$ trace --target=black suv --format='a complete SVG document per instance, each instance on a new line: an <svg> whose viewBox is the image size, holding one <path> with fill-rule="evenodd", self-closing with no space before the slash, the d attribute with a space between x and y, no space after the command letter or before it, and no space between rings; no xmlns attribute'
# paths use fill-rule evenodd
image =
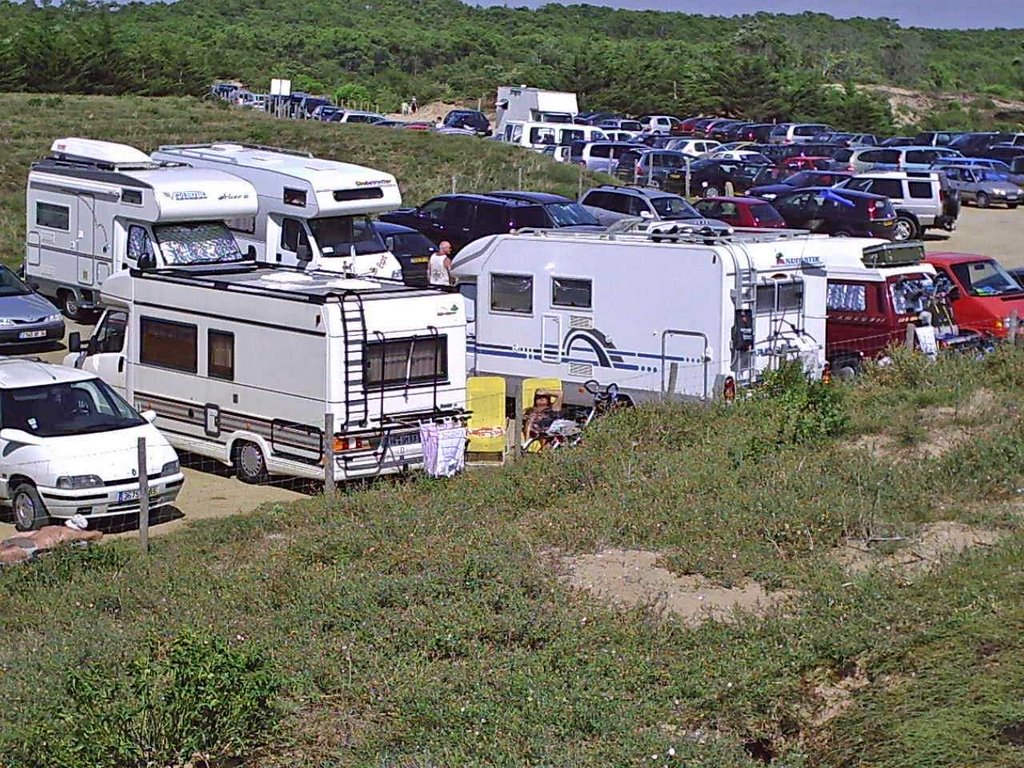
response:
<svg viewBox="0 0 1024 768"><path fill-rule="evenodd" d="M727 181L731 183L735 194L741 194L753 186L771 181L771 167L763 164L715 158L693 160L690 166L690 189L687 195L685 168L669 172L665 178L664 189L687 196L714 197L723 195Z"/></svg>
<svg viewBox="0 0 1024 768"><path fill-rule="evenodd" d="M825 187L811 187L779 195L772 203L789 227L809 230L813 232L841 236L870 237L893 240L895 231L896 213L888 198L877 195L850 190Z"/></svg>
<svg viewBox="0 0 1024 768"><path fill-rule="evenodd" d="M967 157L987 157L986 151L990 146L1012 140L1013 134L996 132L968 132L956 136L947 146L951 149L957 150Z"/></svg>
<svg viewBox="0 0 1024 768"><path fill-rule="evenodd" d="M684 221L699 226L728 227L724 222L706 218L680 196L651 188L628 186L604 185L587 190L579 202L595 215L602 225L609 226L625 218L637 217L653 221Z"/></svg>
<svg viewBox="0 0 1024 768"><path fill-rule="evenodd" d="M406 284L424 286L428 284L427 270L430 256L437 251L437 246L423 234L411 228L386 222L377 221L373 224L377 234L381 237L389 251L396 257L402 268L403 280Z"/></svg>
<svg viewBox="0 0 1024 768"><path fill-rule="evenodd" d="M378 216L381 221L410 227L420 232L435 243L449 240L455 253L470 242L482 237L528 227L543 228L570 226L574 227L599 228L598 222L576 203L568 198L542 193L500 192L493 194L459 194L438 196L415 208L398 209Z"/></svg>
<svg viewBox="0 0 1024 768"><path fill-rule="evenodd" d="M443 126L451 128L462 128L474 131L477 135L484 136L490 136L492 132L489 121L483 113L475 110L467 110L466 109L449 111L443 121Z"/></svg>

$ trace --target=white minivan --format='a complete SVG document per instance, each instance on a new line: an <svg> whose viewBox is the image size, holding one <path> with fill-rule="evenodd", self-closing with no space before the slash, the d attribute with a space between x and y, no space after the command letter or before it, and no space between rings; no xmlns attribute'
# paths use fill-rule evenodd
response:
<svg viewBox="0 0 1024 768"><path fill-rule="evenodd" d="M141 415L107 384L88 372L24 359L0 358L0 504L11 506L17 530L30 531L47 524L51 518L67 519L77 515L94 518L136 513L140 509L138 439L146 438L146 466L151 510L174 503L185 481L176 452L150 422L156 415L149 412Z"/></svg>

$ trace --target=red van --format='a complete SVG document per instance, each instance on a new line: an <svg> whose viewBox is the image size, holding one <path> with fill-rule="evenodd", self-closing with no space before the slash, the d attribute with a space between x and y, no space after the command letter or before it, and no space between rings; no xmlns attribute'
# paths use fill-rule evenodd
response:
<svg viewBox="0 0 1024 768"><path fill-rule="evenodd" d="M951 253L939 253L926 255L926 261L934 266L937 272L936 281L937 291L948 293L956 323L962 328L976 331L985 335L1002 339L1007 337L1011 312L1015 311L1024 323L1024 288L994 259L978 255Z"/></svg>

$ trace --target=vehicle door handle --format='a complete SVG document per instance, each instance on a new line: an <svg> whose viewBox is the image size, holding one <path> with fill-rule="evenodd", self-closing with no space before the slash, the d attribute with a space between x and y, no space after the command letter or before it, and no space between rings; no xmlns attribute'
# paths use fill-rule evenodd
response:
<svg viewBox="0 0 1024 768"><path fill-rule="evenodd" d="M123 373L125 364L125 358L121 355L118 360L118 373Z"/></svg>

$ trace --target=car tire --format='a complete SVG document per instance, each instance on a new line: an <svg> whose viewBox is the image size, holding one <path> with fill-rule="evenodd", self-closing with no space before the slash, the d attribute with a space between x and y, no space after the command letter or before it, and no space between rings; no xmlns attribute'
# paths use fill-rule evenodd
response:
<svg viewBox="0 0 1024 768"><path fill-rule="evenodd" d="M74 292L74 291L65 290L60 293L59 298L62 313L71 320L77 321L81 321L85 315Z"/></svg>
<svg viewBox="0 0 1024 768"><path fill-rule="evenodd" d="M49 522L49 515L37 490L31 483L21 482L14 489L11 499L11 506L14 517L16 530L20 532L27 532L37 530Z"/></svg>
<svg viewBox="0 0 1024 768"><path fill-rule="evenodd" d="M903 242L920 238L920 229L916 221L911 216L904 214L899 214L894 225L894 240L897 242Z"/></svg>
<svg viewBox="0 0 1024 768"><path fill-rule="evenodd" d="M976 199L976 206L979 208L990 208L990 199L988 195L982 192L977 194Z"/></svg>
<svg viewBox="0 0 1024 768"><path fill-rule="evenodd" d="M253 442L241 441L234 445L233 452L234 458L233 462L238 479L248 484L258 484L266 482L269 478L263 453L259 445Z"/></svg>
<svg viewBox="0 0 1024 768"><path fill-rule="evenodd" d="M720 193L717 187L713 186L709 186L704 189L701 196L707 198L712 197L718 197Z"/></svg>
<svg viewBox="0 0 1024 768"><path fill-rule="evenodd" d="M841 229L833 233L832 237L843 237L843 238L852 236L850 232L846 230Z"/></svg>
<svg viewBox="0 0 1024 768"><path fill-rule="evenodd" d="M1012 210L1017 208L1019 204L1015 203L1008 203L1007 205L1008 209Z"/></svg>

